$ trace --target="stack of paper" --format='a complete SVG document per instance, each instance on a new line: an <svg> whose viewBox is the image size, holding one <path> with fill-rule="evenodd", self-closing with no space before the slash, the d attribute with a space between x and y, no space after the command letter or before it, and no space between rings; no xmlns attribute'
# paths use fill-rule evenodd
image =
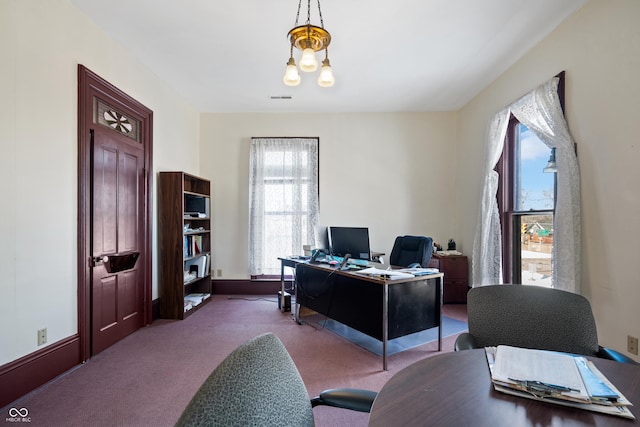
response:
<svg viewBox="0 0 640 427"><path fill-rule="evenodd" d="M439 273L439 269L435 268L425 268L416 267L412 268L404 268L397 271L404 272L411 274L415 276L419 276L426 275L435 274Z"/></svg>
<svg viewBox="0 0 640 427"><path fill-rule="evenodd" d="M184 296L185 303L189 303L194 307L198 305L205 300L210 297L210 294L206 293L191 293Z"/></svg>
<svg viewBox="0 0 640 427"><path fill-rule="evenodd" d="M485 348L495 390L505 393L593 411L635 419L628 407L632 405L590 361L584 357L549 351L528 349L506 346Z"/></svg>
<svg viewBox="0 0 640 427"><path fill-rule="evenodd" d="M398 270L388 270L380 269L373 267L362 269L356 272L357 274L361 274L373 277L385 279L398 279L411 278L415 276L409 273Z"/></svg>

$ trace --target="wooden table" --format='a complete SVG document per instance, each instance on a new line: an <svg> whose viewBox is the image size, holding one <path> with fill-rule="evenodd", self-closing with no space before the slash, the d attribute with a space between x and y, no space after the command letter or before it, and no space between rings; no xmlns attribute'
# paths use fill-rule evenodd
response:
<svg viewBox="0 0 640 427"><path fill-rule="evenodd" d="M572 408L509 395L495 391L492 385L484 349L477 349L442 354L418 362L400 371L385 384L374 402L368 425L386 427L395 425L410 426L475 426L479 427L520 426L628 426L640 425L639 421ZM640 366L621 363L603 359L589 358L606 377L635 405L630 410L637 418L640 414Z"/></svg>

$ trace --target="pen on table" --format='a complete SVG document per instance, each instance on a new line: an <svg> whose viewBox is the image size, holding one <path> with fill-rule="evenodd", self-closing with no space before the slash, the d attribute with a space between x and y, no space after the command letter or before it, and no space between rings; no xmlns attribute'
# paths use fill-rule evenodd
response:
<svg viewBox="0 0 640 427"><path fill-rule="evenodd" d="M552 390L557 391L570 391L579 392L580 390L575 389L565 386L548 383L543 382L535 380L520 380L512 378L509 378L509 380L513 381L520 385L524 386L528 388L539 388Z"/></svg>

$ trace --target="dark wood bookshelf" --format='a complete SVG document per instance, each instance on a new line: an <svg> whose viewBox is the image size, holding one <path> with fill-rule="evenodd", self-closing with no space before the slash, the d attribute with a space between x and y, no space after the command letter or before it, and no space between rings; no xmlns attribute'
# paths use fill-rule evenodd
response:
<svg viewBox="0 0 640 427"><path fill-rule="evenodd" d="M160 304L160 317L170 319L184 319L209 301L212 289L210 269L211 259L210 181L184 172L159 172L158 208L159 264ZM187 200L191 197L197 198L204 204L202 216L192 216L186 213ZM189 272L189 264L193 261L197 261L204 257L204 272L198 272L197 277L185 280L185 270ZM191 294L209 294L209 297L186 310L185 297ZM192 239L196 239L200 243L196 249Z"/></svg>

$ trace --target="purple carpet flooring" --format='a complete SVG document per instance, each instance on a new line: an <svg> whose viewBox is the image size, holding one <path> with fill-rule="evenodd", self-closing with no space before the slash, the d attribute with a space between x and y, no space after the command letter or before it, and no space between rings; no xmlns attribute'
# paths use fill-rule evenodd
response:
<svg viewBox="0 0 640 427"><path fill-rule="evenodd" d="M66 373L2 409L0 418L5 418L10 408L27 408L32 426L173 426L190 399L212 370L241 343L262 333L272 332L281 339L297 366L311 397L328 388L348 387L378 390L399 370L419 360L439 354L436 341L388 357L388 371L382 371L382 358L324 328L310 317L304 325L296 325L289 314L278 311L276 298L243 297L215 295L210 302L184 321L158 320L95 356L86 363ZM314 413L317 426L366 426L368 414L326 407L316 407ZM442 314L466 322L466 305L444 305ZM443 352L452 351L457 334L443 339Z"/></svg>

